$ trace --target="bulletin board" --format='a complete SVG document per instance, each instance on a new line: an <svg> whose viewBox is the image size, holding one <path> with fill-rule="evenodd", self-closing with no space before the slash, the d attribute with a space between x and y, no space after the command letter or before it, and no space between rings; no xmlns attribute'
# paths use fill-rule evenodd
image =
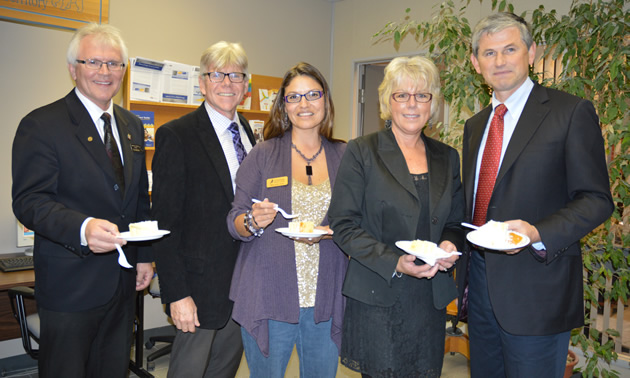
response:
<svg viewBox="0 0 630 378"><path fill-rule="evenodd" d="M109 0L0 0L0 19L61 28L66 29L76 29L81 27L88 23L93 22L101 24L108 23L109 5Z"/></svg>

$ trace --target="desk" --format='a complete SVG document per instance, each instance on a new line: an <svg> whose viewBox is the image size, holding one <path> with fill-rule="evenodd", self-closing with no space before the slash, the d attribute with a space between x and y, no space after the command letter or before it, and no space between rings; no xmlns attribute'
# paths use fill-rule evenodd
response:
<svg viewBox="0 0 630 378"><path fill-rule="evenodd" d="M24 286L33 287L35 283L34 269L21 271L11 272L0 272L0 341L18 338L22 337L21 336L18 322L13 316L8 295L8 289L17 286ZM36 312L36 305L34 301L25 301L27 313L32 313Z"/></svg>

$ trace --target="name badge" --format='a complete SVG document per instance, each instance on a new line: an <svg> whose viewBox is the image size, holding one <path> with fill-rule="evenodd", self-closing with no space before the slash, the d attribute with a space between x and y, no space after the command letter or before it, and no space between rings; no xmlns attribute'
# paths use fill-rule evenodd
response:
<svg viewBox="0 0 630 378"><path fill-rule="evenodd" d="M288 176L282 176L284 177L269 178L266 183L268 188L283 186L289 185L288 184Z"/></svg>
<svg viewBox="0 0 630 378"><path fill-rule="evenodd" d="M135 144L131 144L131 148L133 152L144 152L144 150L143 146Z"/></svg>

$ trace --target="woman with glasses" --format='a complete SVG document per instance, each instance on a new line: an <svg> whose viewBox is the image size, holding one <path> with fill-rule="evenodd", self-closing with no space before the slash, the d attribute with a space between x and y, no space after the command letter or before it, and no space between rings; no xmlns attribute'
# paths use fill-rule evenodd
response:
<svg viewBox="0 0 630 378"><path fill-rule="evenodd" d="M328 85L319 71L308 63L299 63L286 73L271 111L270 120L264 127L264 142L257 144L243 161L236 178L236 191L232 209L227 218L229 230L233 237L242 241L232 281L230 297L234 302L233 318L240 324L246 357L252 377L283 377L294 346L297 346L301 377L334 377L337 371L344 303L341 290L348 259L332 240L327 213L338 167L347 144L332 138L334 110ZM312 224L316 229L279 233L291 223L298 226ZM277 212L278 208L300 216L289 220Z"/></svg>
<svg viewBox="0 0 630 378"><path fill-rule="evenodd" d="M379 91L381 117L389 124L384 130L350 141L341 163L329 210L334 241L351 257L343 289L347 302L343 331L341 361L347 367L361 373L363 377L440 377L443 360L447 304L457 296L451 270L458 256L438 260L433 267L396 247L395 242L405 240L421 240L435 243L446 252L460 251L464 244L464 234L459 226L464 217L464 200L460 177L459 156L455 149L424 135L423 130L437 109L440 90L439 72L431 60L421 57L399 57L388 63Z"/></svg>

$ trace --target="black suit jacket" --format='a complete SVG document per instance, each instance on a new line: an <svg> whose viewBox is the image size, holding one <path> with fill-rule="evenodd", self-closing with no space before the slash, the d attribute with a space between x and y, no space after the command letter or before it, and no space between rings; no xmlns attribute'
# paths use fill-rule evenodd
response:
<svg viewBox="0 0 630 378"><path fill-rule="evenodd" d="M415 240L419 218L426 215L430 220L430 241L437 243L447 239L460 248L464 245L464 232L459 228L464 215L463 191L460 178L459 157L454 149L442 143L422 135L426 148L429 176L429 209L421 209L417 191L408 170L406 162L390 128L350 141L340 165L329 211L329 220L334 231L333 238L343 251L351 257L345 279L343 290L344 295L371 305L392 306L397 298L390 285L399 257L405 253L394 245L397 240ZM435 308L444 309L456 296L455 281L450 274L439 272L432 281Z"/></svg>
<svg viewBox="0 0 630 378"><path fill-rule="evenodd" d="M240 243L232 238L227 229L226 218L234 198L231 177L223 150L203 103L198 109L158 128L156 135L156 149L152 164L153 180L153 218L157 220L160 228L170 230L171 234L153 244L160 284L161 298L170 316L170 303L191 296L196 303L201 329L217 329L226 324L231 315L232 303L228 297L231 279ZM251 144L255 145L255 139L246 119L239 114L240 121L245 128Z"/></svg>
<svg viewBox="0 0 630 378"><path fill-rule="evenodd" d="M16 216L23 224L35 232L34 262L38 305L50 310L67 312L82 311L100 306L111 299L122 275L124 291L135 293L135 273L133 269L123 269L117 262L118 253L95 254L80 244L80 227L87 217L102 218L116 224L121 232L128 230L128 223L148 219L150 208L144 148L144 131L141 121L126 110L114 104L114 114L119 132L124 160L125 192L123 198L116 183L112 166L99 133L89 114L73 90L67 96L51 104L35 110L22 119L17 131L13 145L12 169L13 177L13 209ZM130 243L124 249L130 263L151 262L150 248L137 248L137 244Z"/></svg>
<svg viewBox="0 0 630 378"><path fill-rule="evenodd" d="M525 220L537 228L547 251L546 259L542 260L529 248L515 255L485 252L488 291L497 320L504 330L515 335L542 335L563 332L583 325L583 284L580 239L607 219L613 210L606 164L603 139L594 107L589 101L535 84L517 124L500 167L488 210L487 220L503 221L517 219ZM472 220L473 195L476 163L481 140L492 108L487 107L466 122L463 143L463 172L467 220ZM458 272L459 287L463 290L466 278L465 269Z"/></svg>

